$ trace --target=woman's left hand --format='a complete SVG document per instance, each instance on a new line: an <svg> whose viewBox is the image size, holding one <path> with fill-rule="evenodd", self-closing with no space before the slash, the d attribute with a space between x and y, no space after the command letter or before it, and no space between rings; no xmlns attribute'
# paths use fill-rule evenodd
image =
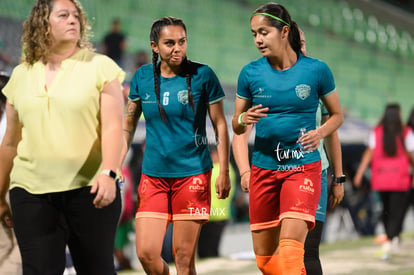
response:
<svg viewBox="0 0 414 275"><path fill-rule="evenodd" d="M94 204L96 208L102 208L112 203L114 200L116 196L116 182L110 177L106 175L102 174L100 175L99 175L92 187L90 193L95 194L96 192L95 200L94 198L93 204Z"/></svg>
<svg viewBox="0 0 414 275"><path fill-rule="evenodd" d="M331 189L331 193L329 197L330 207L333 208L338 205L339 205L342 200L343 200L344 194L344 185L342 184L332 184Z"/></svg>
<svg viewBox="0 0 414 275"><path fill-rule="evenodd" d="M302 143L303 147L306 151L312 151L317 150L320 144L320 139L321 141L322 137L318 129L314 129L316 130L311 130L307 132L302 136L298 139L297 143Z"/></svg>
<svg viewBox="0 0 414 275"><path fill-rule="evenodd" d="M224 199L228 197L230 192L231 187L229 175L228 173L224 174L219 174L219 175L216 180L215 185L216 192L218 200L219 199Z"/></svg>

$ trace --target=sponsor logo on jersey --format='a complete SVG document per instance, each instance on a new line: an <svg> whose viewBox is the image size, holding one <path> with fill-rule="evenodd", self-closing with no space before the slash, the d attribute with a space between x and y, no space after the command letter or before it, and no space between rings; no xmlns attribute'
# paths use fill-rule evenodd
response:
<svg viewBox="0 0 414 275"><path fill-rule="evenodd" d="M304 100L308 98L310 94L311 90L311 87L309 85L303 84L299 84L301 85L297 85L295 89L296 93L296 94L300 99Z"/></svg>
<svg viewBox="0 0 414 275"><path fill-rule="evenodd" d="M179 102L184 105L188 104L188 90L182 90L177 93L177 97Z"/></svg>
<svg viewBox="0 0 414 275"><path fill-rule="evenodd" d="M146 92L144 97L141 99L143 104L152 104L156 103L156 100L151 100L151 94L147 92Z"/></svg>
<svg viewBox="0 0 414 275"><path fill-rule="evenodd" d="M283 147L283 145L279 142L278 141L277 148L273 151L275 151L277 159L280 162L284 160L296 159L300 159L304 158L304 153L298 149L287 148L287 149Z"/></svg>
<svg viewBox="0 0 414 275"><path fill-rule="evenodd" d="M258 98L270 98L273 96L271 95L267 95L263 92L265 92L263 88L259 88L257 92L253 94L253 97Z"/></svg>

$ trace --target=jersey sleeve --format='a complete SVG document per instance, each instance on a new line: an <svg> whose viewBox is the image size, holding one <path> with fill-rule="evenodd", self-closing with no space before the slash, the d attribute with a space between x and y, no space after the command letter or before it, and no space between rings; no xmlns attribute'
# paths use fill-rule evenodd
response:
<svg viewBox="0 0 414 275"><path fill-rule="evenodd" d="M140 72L140 69L138 69L135 73L131 80L130 85L130 89L128 97L129 100L134 101L139 101L140 99L138 85L138 80Z"/></svg>
<svg viewBox="0 0 414 275"><path fill-rule="evenodd" d="M104 55L98 55L99 61L97 64L97 73L98 77L97 78L98 80L97 87L100 92L102 91L105 84L117 78L118 78L119 82L122 84L125 79L125 73L113 60L108 57Z"/></svg>
<svg viewBox="0 0 414 275"><path fill-rule="evenodd" d="M236 96L243 99L250 100L252 98L248 83L249 83L248 80L247 70L245 66L240 73L238 79L237 89Z"/></svg>
<svg viewBox="0 0 414 275"><path fill-rule="evenodd" d="M208 104L212 104L224 99L225 95L221 85L218 79L218 78L214 72L210 67L206 66L205 65L206 69L205 72L207 81L206 81L205 85L205 89L207 93L208 99Z"/></svg>
<svg viewBox="0 0 414 275"><path fill-rule="evenodd" d="M322 101L321 100L319 104L321 109L321 114L322 116L326 116L330 114L329 113Z"/></svg>
<svg viewBox="0 0 414 275"><path fill-rule="evenodd" d="M324 97L335 91L335 89L336 89L333 75L330 69L327 65L327 64L321 61L320 60L319 73L319 90L318 92L320 97Z"/></svg>

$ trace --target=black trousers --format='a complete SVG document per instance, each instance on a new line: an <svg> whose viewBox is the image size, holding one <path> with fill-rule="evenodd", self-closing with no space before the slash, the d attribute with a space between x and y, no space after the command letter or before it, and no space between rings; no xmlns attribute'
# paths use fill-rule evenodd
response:
<svg viewBox="0 0 414 275"><path fill-rule="evenodd" d="M13 188L10 192L10 198L15 232L22 257L24 275L62 275L65 268L65 249L67 244L70 250L74 266L78 275L111 275L115 274L113 255L115 235L121 210L121 201L120 192L118 187L116 198L112 204L99 210L92 205L95 194L90 194L90 186L79 189L63 192L36 195L19 188Z"/></svg>
<svg viewBox="0 0 414 275"><path fill-rule="evenodd" d="M383 206L382 215L382 219L387 237L390 241L394 237L399 236L403 229L403 223L405 218L406 210L409 199L410 193L409 191L403 192L393 192L379 192L380 196Z"/></svg>
<svg viewBox="0 0 414 275"><path fill-rule="evenodd" d="M219 257L219 249L220 243L224 229L227 223L227 219L223 221L210 221L204 224L201 229L198 244L198 254L200 258L213 257Z"/></svg>
<svg viewBox="0 0 414 275"><path fill-rule="evenodd" d="M316 220L315 226L312 230L308 232L307 237L305 241L304 247L305 251L304 256L304 261L306 272L306 274L311 275L323 275L319 254L319 248L322 236L323 229L324 223Z"/></svg>

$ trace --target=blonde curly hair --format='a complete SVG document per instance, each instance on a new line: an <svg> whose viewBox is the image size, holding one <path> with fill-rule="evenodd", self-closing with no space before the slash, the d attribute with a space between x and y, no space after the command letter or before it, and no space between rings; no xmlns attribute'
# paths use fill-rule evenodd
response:
<svg viewBox="0 0 414 275"><path fill-rule="evenodd" d="M33 7L29 16L23 23L23 33L21 39L21 43L23 51L22 61L32 65L36 62L39 61L46 63L51 42L49 18L53 5L56 0L37 0ZM80 30L80 39L77 44L78 47L83 48L88 48L93 50L92 44L89 40L91 36L91 27L82 6L78 0L69 0L74 4L79 14Z"/></svg>

